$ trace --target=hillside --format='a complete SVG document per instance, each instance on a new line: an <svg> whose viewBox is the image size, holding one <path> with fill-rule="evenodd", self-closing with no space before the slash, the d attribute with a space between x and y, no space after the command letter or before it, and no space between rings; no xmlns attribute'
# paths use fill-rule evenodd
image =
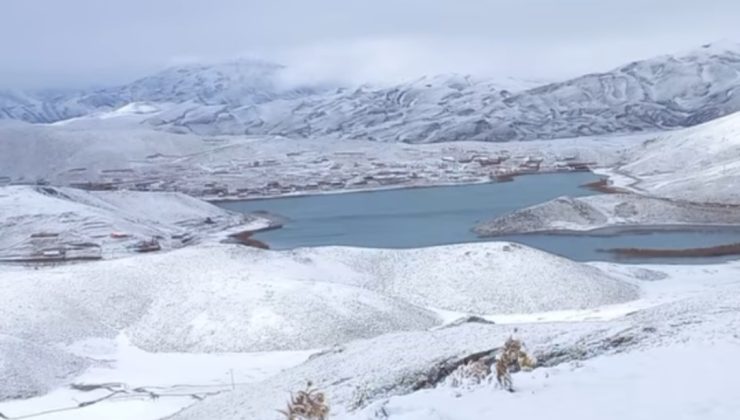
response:
<svg viewBox="0 0 740 420"><path fill-rule="evenodd" d="M609 172L629 176L633 180L623 179L621 183L626 184L637 191L659 196L694 201L733 204L740 204L740 113L736 113L692 128L656 135L639 146L632 148L624 164Z"/></svg>
<svg viewBox="0 0 740 420"><path fill-rule="evenodd" d="M20 186L0 187L0 231L0 262L60 262L73 260L114 258L151 250L167 250L193 244L214 233L240 226L245 230L266 227L270 222L259 217L233 213L185 195L176 193L147 193L128 191L85 191L71 188Z"/></svg>

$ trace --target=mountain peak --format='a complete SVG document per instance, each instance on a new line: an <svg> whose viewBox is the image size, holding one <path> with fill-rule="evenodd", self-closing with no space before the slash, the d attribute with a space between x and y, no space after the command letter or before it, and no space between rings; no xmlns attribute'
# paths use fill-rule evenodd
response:
<svg viewBox="0 0 740 420"><path fill-rule="evenodd" d="M700 47L689 52L689 53L707 55L705 54L714 55L719 55L723 54L730 53L740 54L740 43L732 40L726 39L722 39L717 41L705 44Z"/></svg>

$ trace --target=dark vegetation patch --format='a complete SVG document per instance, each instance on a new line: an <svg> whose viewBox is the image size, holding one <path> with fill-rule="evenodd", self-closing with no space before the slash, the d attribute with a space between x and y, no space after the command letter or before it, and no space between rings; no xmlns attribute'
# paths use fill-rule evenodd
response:
<svg viewBox="0 0 740 420"><path fill-rule="evenodd" d="M711 247L679 249L662 249L640 248L614 248L605 250L620 257L633 258L639 257L644 258L657 258L672 257L681 258L716 257L740 255L740 243L735 243L731 244L721 245Z"/></svg>

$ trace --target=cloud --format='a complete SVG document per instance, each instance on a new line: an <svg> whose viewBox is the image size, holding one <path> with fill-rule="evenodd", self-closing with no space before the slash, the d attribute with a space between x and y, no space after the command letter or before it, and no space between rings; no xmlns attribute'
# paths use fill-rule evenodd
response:
<svg viewBox="0 0 740 420"><path fill-rule="evenodd" d="M353 39L324 41L268 52L253 52L251 56L261 56L286 66L280 77L287 86L324 84L355 85L367 84L386 85L417 79L423 76L453 73L469 74L481 78L504 80L509 78L545 81L561 80L592 72L608 71L627 62L700 46L698 42L689 41L682 45L673 35L664 39L656 37L648 44L640 36L604 39L566 40L553 40L547 43L536 40L512 42L508 40L450 37L416 36L405 35L393 37L369 37Z"/></svg>
<svg viewBox="0 0 740 420"><path fill-rule="evenodd" d="M275 0L255 1L233 0L1 0L0 5L0 88L123 83L173 64L223 60L236 57L241 52L287 64L286 83L303 80L338 81L349 85L363 82L384 83L415 78L425 74L457 72L488 76L496 78L509 76L556 79L593 71L606 70L627 61L692 47L721 38L740 40L740 28L736 18L740 12L738 0L699 2L695 0L471 0L442 1L416 0Z"/></svg>

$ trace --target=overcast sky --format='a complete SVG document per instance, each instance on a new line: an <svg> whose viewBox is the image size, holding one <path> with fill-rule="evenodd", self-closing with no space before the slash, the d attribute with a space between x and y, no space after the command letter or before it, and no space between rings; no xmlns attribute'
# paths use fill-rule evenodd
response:
<svg viewBox="0 0 740 420"><path fill-rule="evenodd" d="M740 0L305 0L0 0L0 87L23 88L46 87L78 87L125 82L165 67L180 63L221 60L239 56L260 57L290 65L294 77L349 82L391 82L427 74L450 72L469 73L482 76L557 79L593 71L607 70L628 61L692 48L718 39L740 40Z"/></svg>

